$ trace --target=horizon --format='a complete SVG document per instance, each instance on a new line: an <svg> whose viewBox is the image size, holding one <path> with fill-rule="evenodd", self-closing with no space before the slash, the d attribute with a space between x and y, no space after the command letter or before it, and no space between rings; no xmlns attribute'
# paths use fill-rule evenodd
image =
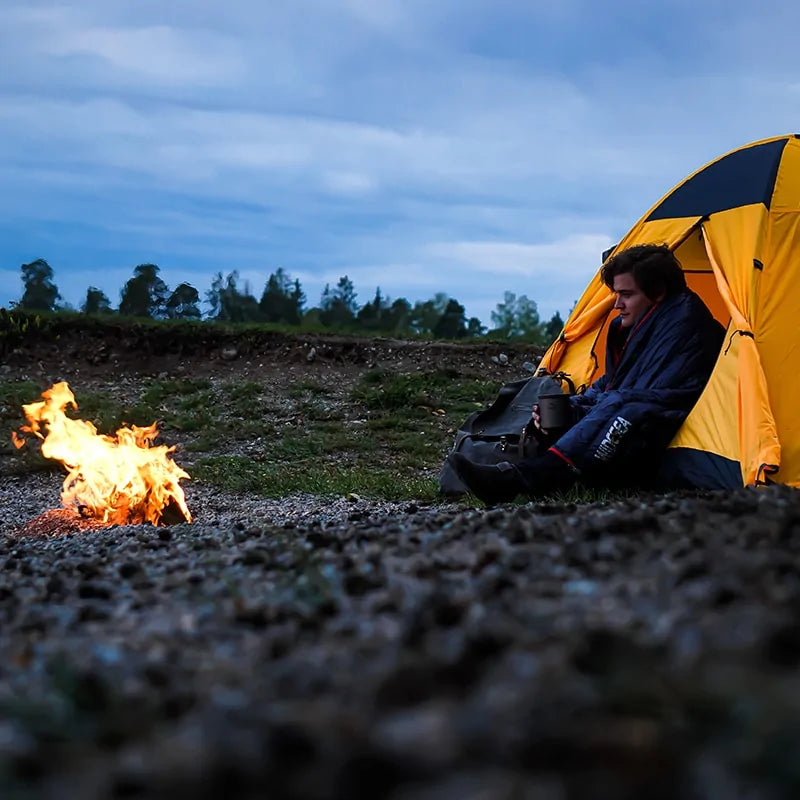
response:
<svg viewBox="0 0 800 800"><path fill-rule="evenodd" d="M413 309L416 302L423 302L437 300L439 296L445 296L449 299L459 300L443 292L434 291L429 297L421 298L411 301L401 295L396 297L389 297L383 294L380 287L376 287L376 292L363 300L356 299L358 309L374 301L379 291L386 307L396 300L406 300ZM58 284L57 276L54 274L53 282L59 290L59 298L53 311L81 312L88 290L98 288L94 286L87 287L78 303L74 303L64 298L60 291ZM208 291L212 287L212 282L216 277L216 273L210 280L207 287L194 286L199 296L199 306L203 319L211 319L211 305L206 298ZM259 302L266 288L266 284L271 276L267 276L264 286L261 291L256 291L242 283L237 283L237 289L243 294L249 295ZM313 303L308 297L301 282L300 288L305 299L300 309L304 312L320 308L322 298ZM112 313L117 313L124 293L124 285L118 292L119 298L116 302L113 297L106 296L110 303ZM20 277L20 296L6 305L0 305L2 309L12 310L17 307L18 302L24 291L24 283ZM567 315L557 310L546 318L541 318L541 322L545 323L558 313L564 320ZM293 276L284 271L284 276L292 285L295 280ZM327 289L332 291L336 289L336 284L326 284L322 293ZM171 285L165 281L170 292L177 288L178 284ZM511 290L504 290L503 295L498 301L497 306L505 300L505 293ZM37 259L23 266L28 266L38 260L44 261L52 268L47 259ZM164 279L159 266L154 264L158 269L158 277ZM524 296L511 292L517 301ZM483 323L488 330L492 330L491 319L489 324ZM139 264L130 271L133 278L136 267L146 266ZM465 317L468 321L470 317L465 310ZM223 278L229 277L223 274Z"/></svg>

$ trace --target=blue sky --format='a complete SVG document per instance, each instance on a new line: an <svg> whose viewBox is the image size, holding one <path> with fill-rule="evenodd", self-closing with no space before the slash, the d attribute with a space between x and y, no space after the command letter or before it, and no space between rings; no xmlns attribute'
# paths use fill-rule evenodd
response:
<svg viewBox="0 0 800 800"><path fill-rule="evenodd" d="M423 300L442 290L487 324L505 289L537 301L542 317L567 312L599 264L600 253L624 234L646 209L688 173L724 152L756 139L800 130L800 84L795 53L800 7L783 2L668 0L657 6L632 0L208 0L65 0L59 3L2 0L0 34L0 306L21 297L20 264L42 257L50 262L63 297L77 307L91 284L104 290L114 305L137 263L156 263L170 288L186 280L204 295L215 273L236 270L258 298L268 275L279 266L300 280L312 306L325 286L346 274L354 281L360 304L372 298L377 286L387 296Z"/></svg>

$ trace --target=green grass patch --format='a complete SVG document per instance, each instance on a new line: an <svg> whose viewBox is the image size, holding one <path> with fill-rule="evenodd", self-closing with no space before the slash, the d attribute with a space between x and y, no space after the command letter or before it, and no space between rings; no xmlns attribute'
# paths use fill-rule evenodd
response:
<svg viewBox="0 0 800 800"><path fill-rule="evenodd" d="M205 379L179 379L177 380L161 380L151 381L147 386L139 402L139 408L150 408L154 413L152 419L158 419L164 427L187 432L203 432L216 425L217 417L212 410L215 404L214 394L211 390L211 382Z"/></svg>
<svg viewBox="0 0 800 800"><path fill-rule="evenodd" d="M430 417L430 413L424 411L420 415L418 409L413 409L408 413L403 414L395 412L386 413L370 418L366 422L366 427L372 433L378 436L388 436L398 432L417 431L420 426L420 418Z"/></svg>
<svg viewBox="0 0 800 800"><path fill-rule="evenodd" d="M42 387L36 382L27 380L0 381L0 414L23 417L22 405L41 400Z"/></svg>
<svg viewBox="0 0 800 800"><path fill-rule="evenodd" d="M227 383L222 385L219 396L218 401L226 406L226 414L246 418L257 416L264 416L268 413L269 408L262 395L263 389L260 384L250 381L239 383Z"/></svg>
<svg viewBox="0 0 800 800"><path fill-rule="evenodd" d="M150 380L139 397L126 402L110 391L90 393L78 399L82 406L76 416L92 421L101 433L112 433L124 423L146 425L158 421L163 441L170 442L169 430L190 434L184 450L201 455L191 470L192 477L234 491L252 491L276 498L297 492L326 495L356 494L384 499L435 498L436 475L453 440L453 429L478 405L495 395L497 383L463 375L448 368L402 375L379 369L366 372L350 394L334 404L331 390L312 379L299 380L277 398L256 381L231 381L216 387L205 379ZM41 388L32 382L19 382L4 387L3 401L22 424L21 403L37 400ZM23 469L59 468L52 463L28 453L18 464ZM247 455L232 455L239 443L247 443Z"/></svg>
<svg viewBox="0 0 800 800"><path fill-rule="evenodd" d="M390 441L391 448L394 452L394 457L400 463L408 462L427 466L439 466L444 458L445 454L440 436L432 438L427 432L411 432Z"/></svg>
<svg viewBox="0 0 800 800"><path fill-rule="evenodd" d="M324 432L312 427L287 434L282 437L266 441L263 445L262 455L264 462L276 464L294 463L329 457L333 455L345 453L351 455L375 452L375 443L362 433L339 426L336 430Z"/></svg>
<svg viewBox="0 0 800 800"><path fill-rule="evenodd" d="M436 495L436 481L421 476L419 470L412 474L402 474L395 468L377 468L369 464L345 466L330 463L326 464L282 465L264 464L240 457L219 457L200 460L193 470L193 478L233 492L252 492L268 497L279 498L295 493L308 493L323 496L338 496L351 494L389 500L418 499L434 499Z"/></svg>
<svg viewBox="0 0 800 800"><path fill-rule="evenodd" d="M215 406L216 402L213 392L207 389L203 389L190 395L177 398L174 407L179 412L184 412L189 413L199 411L205 411L209 410Z"/></svg>
<svg viewBox="0 0 800 800"><path fill-rule="evenodd" d="M577 483L568 489L548 496L547 501L566 505L571 504L580 505L600 503L630 499L638 496L642 493L634 488L614 488L591 486Z"/></svg>
<svg viewBox="0 0 800 800"><path fill-rule="evenodd" d="M298 404L297 411L297 415L302 419L306 421L332 421L344 419L344 415L341 409L326 405L319 400L313 399L314 400L303 401Z"/></svg>
<svg viewBox="0 0 800 800"><path fill-rule="evenodd" d="M195 411L189 411L181 410L174 414L169 415L165 421L166 425L177 430L188 432L198 432L203 433L208 431L216 425L217 419L214 414L205 409Z"/></svg>
<svg viewBox="0 0 800 800"><path fill-rule="evenodd" d="M0 385L0 454L5 455L16 452L16 448L12 445L11 433L27 423L22 406L40 400L42 389L38 384L32 381L2 381ZM35 469L42 469L43 465L39 464Z"/></svg>
<svg viewBox="0 0 800 800"><path fill-rule="evenodd" d="M465 403L474 410L475 401L492 398L499 387L495 381L466 377L453 369L438 369L434 371L409 374L398 374L379 369L366 372L352 393L352 399L371 410L391 411L421 407L438 409Z"/></svg>
<svg viewBox="0 0 800 800"><path fill-rule="evenodd" d="M211 452L218 448L219 444L219 435L208 432L203 432L192 438L193 439L182 448L188 452L198 452L202 453Z"/></svg>
<svg viewBox="0 0 800 800"><path fill-rule="evenodd" d="M92 422L101 434L112 434L124 425L148 426L159 418L159 410L148 402L142 400L133 403L121 401L107 392L97 393L82 393L81 398L76 398L78 405L78 411L69 412L69 416Z"/></svg>
<svg viewBox="0 0 800 800"><path fill-rule="evenodd" d="M60 472L66 475L64 468L59 462L43 457L37 440L30 440L22 449L18 450L9 445L6 452L13 453L13 461L5 469L5 473L11 475L22 475L41 472ZM4 454L5 446L0 449L0 454Z"/></svg>
<svg viewBox="0 0 800 800"><path fill-rule="evenodd" d="M210 388L210 381L203 379L190 379L162 380L158 379L148 383L141 399L142 402L152 406L157 406L164 403L168 398L194 396Z"/></svg>
<svg viewBox="0 0 800 800"><path fill-rule="evenodd" d="M276 435L276 427L270 420L252 419L222 419L217 420L203 432L203 435L210 435L216 438L218 443L223 446L226 439L238 441L254 441L258 439L273 439Z"/></svg>
<svg viewBox="0 0 800 800"><path fill-rule="evenodd" d="M257 453L250 457L221 455L221 448L212 448L217 455L201 460L193 469L193 477L232 491L249 491L276 498L298 492L325 495L356 494L387 499L436 498L436 480L426 476L436 475L453 438L452 421L436 412L442 406L465 405L465 413L458 412L458 423L475 407L476 398L490 397L497 388L493 382L461 377L455 370L442 370L401 376L377 369L366 373L350 395L350 408L331 407L314 387L295 386L292 424L276 425L270 435L263 436ZM255 388L240 394L252 400L256 394Z"/></svg>
<svg viewBox="0 0 800 800"><path fill-rule="evenodd" d="M308 379L302 379L293 384L288 391L288 396L294 399L299 399L311 396L322 396L330 394L330 390L316 381Z"/></svg>

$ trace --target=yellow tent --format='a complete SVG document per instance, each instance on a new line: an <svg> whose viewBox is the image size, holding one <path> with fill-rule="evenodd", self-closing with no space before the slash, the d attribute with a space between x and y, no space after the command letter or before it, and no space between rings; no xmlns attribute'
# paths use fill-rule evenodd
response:
<svg viewBox="0 0 800 800"><path fill-rule="evenodd" d="M681 262L687 281L726 328L725 342L708 385L668 450L666 464L669 472L696 486L723 488L773 481L800 487L800 212L800 135L787 135L755 142L730 152L696 171L654 205L607 256L635 244L666 243ZM588 385L604 373L605 337L613 312L614 297L597 272L570 315L559 338L550 346L540 365L540 373L565 372L578 384Z"/></svg>

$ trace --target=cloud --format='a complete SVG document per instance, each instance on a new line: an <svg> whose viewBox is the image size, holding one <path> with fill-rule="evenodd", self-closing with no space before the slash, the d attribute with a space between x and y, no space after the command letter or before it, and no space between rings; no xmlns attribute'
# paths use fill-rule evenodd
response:
<svg viewBox="0 0 800 800"><path fill-rule="evenodd" d="M382 0L382 2L374 2L374 0L338 0L337 5L359 22L373 29L391 33L406 25L409 20L408 11L408 4L393 0Z"/></svg>
<svg viewBox="0 0 800 800"><path fill-rule="evenodd" d="M474 241L463 241L444 243L433 243L426 248L428 254L445 263L452 263L459 267L493 274L502 279L518 277L550 280L567 276L585 275L588 264L599 263L599 254L614 243L608 236L580 234L573 234L560 241L541 243Z"/></svg>
<svg viewBox="0 0 800 800"><path fill-rule="evenodd" d="M180 31L161 25L129 29L92 27L81 30L54 30L40 43L44 52L58 57L81 56L92 57L102 62L92 64L93 69L116 69L140 80L179 84L188 83L208 86L227 85L244 75L244 59L232 40L209 32Z"/></svg>
<svg viewBox="0 0 800 800"><path fill-rule="evenodd" d="M615 242L608 236L574 233L562 239L539 244L501 241L473 241L433 242L421 245L418 249L407 248L402 259L389 263L342 264L323 273L317 280L332 285L345 273L355 284L361 303L373 297L376 287L393 299L402 296L412 302L425 299L440 291L459 300L467 309L468 314L477 316L487 323L505 291L513 291L517 296L524 295L536 302L542 315L548 318L557 311L564 315L583 291L599 267L602 252ZM313 285L315 275L311 273L297 275L304 284ZM309 300L316 302L316 295L309 295Z"/></svg>
<svg viewBox="0 0 800 800"><path fill-rule="evenodd" d="M468 303L473 312L486 322L506 291L525 296L537 303L541 315L547 319L557 311L564 316L581 294L601 263L601 253L615 242L607 235L570 233L562 239L540 243L469 241L430 244L427 253L442 264L438 274L469 276L469 280L460 282L448 281L459 299ZM459 286L465 286L466 290L458 294Z"/></svg>
<svg viewBox="0 0 800 800"><path fill-rule="evenodd" d="M375 187L375 183L373 179L366 175L354 172L338 171L329 171L322 174L322 185L333 194L338 195L362 195L371 192Z"/></svg>

